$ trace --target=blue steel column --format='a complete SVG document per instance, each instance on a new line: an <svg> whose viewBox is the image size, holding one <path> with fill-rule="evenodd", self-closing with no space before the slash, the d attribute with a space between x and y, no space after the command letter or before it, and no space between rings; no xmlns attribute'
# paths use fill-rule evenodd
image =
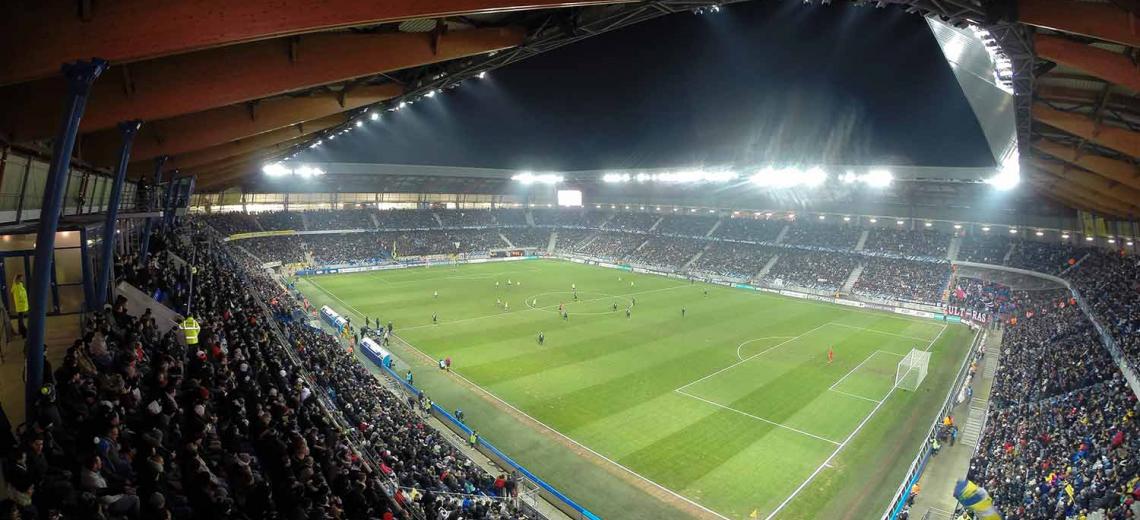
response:
<svg viewBox="0 0 1140 520"><path fill-rule="evenodd" d="M64 65L62 69L68 83L68 93L60 129L54 140L52 157L44 188L35 248L34 264L28 289L29 303L29 328L26 343L26 417L33 418L36 412L35 405L43 378L43 362L46 318L49 292L52 276L55 242L64 196L64 183L69 175L71 158L81 118L84 112L91 86L107 66L107 62L98 58Z"/></svg>
<svg viewBox="0 0 1140 520"><path fill-rule="evenodd" d="M100 269L95 295L95 301L92 310L102 309L107 301L109 284L110 280L113 275L113 255L116 238L117 220L128 163L134 139L142 123L136 120L119 123L119 128L122 139L115 176L113 182L104 224Z"/></svg>
<svg viewBox="0 0 1140 520"><path fill-rule="evenodd" d="M139 264L144 265L146 264L149 247L149 241L155 219L148 217L145 221L142 236L140 237ZM153 189L156 195L161 181L162 173L162 169L169 157L164 155L155 158L155 165L153 183ZM147 201L147 212L153 211L157 208L150 207L150 201Z"/></svg>
<svg viewBox="0 0 1140 520"><path fill-rule="evenodd" d="M171 227L173 221L175 200L176 200L177 185L181 183L181 178L176 176L178 171L171 172L171 177L168 182L163 211L163 216L162 229L165 230Z"/></svg>

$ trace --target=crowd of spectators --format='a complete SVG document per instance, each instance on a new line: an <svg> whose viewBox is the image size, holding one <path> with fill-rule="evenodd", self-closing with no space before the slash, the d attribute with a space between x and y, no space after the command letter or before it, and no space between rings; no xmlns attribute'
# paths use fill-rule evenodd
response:
<svg viewBox="0 0 1140 520"><path fill-rule="evenodd" d="M194 312L202 326L198 345L185 348L176 329L160 329L150 315L131 316L121 299L109 310L88 315L80 337L68 350L60 367L45 372L45 387L30 416L34 418L18 435L16 446L4 445L9 500L0 503L0 516L7 518L145 519L380 518L408 517L385 489L396 489L382 469L366 461L314 396L312 389L281 344L275 344L266 315L253 299L236 265L217 244L180 257L195 258Z"/></svg>
<svg viewBox="0 0 1140 520"><path fill-rule="evenodd" d="M464 227L489 227L495 225L495 220L491 212L487 210L452 209L434 210L434 212L439 218L445 228Z"/></svg>
<svg viewBox="0 0 1140 520"><path fill-rule="evenodd" d="M507 248L506 244L495 229L453 229L406 232L392 232L384 233L383 242L393 244L393 255L397 257L437 255L485 253L493 249Z"/></svg>
<svg viewBox="0 0 1140 520"><path fill-rule="evenodd" d="M682 267L707 245L706 241L687 238L660 236L653 236L644 245L628 256L627 261L633 263L678 269Z"/></svg>
<svg viewBox="0 0 1140 520"><path fill-rule="evenodd" d="M612 260L620 260L626 258L647 239L646 235L633 233L611 232L596 232L596 237L578 243L572 248L571 252L584 255ZM560 231L560 241L562 236Z"/></svg>
<svg viewBox="0 0 1140 520"><path fill-rule="evenodd" d="M325 210L305 211L304 216L308 230L337 230L360 229L374 229L375 225L372 219L373 210L365 209L345 209L341 210Z"/></svg>
<svg viewBox="0 0 1140 520"><path fill-rule="evenodd" d="M586 210L579 208L536 208L531 210L533 220L537 226L591 228L596 228L598 225L592 225Z"/></svg>
<svg viewBox="0 0 1140 520"><path fill-rule="evenodd" d="M605 223L605 229L610 230L615 230L648 233L650 229L660 217L659 215L650 213L616 213L610 220Z"/></svg>
<svg viewBox="0 0 1140 520"><path fill-rule="evenodd" d="M960 260L998 265L1002 265L1010 248L1010 243L1008 238L1002 235L985 233L971 233L961 237L959 249L956 259Z"/></svg>
<svg viewBox="0 0 1140 520"><path fill-rule="evenodd" d="M710 215L665 215L658 226L654 231L657 233L669 235L678 235L694 237L703 237L709 232L719 219L719 217Z"/></svg>
<svg viewBox="0 0 1140 520"><path fill-rule="evenodd" d="M949 292L947 306L955 315L966 315L989 318L1016 312L1017 305L1011 288L999 282L967 277L957 277L955 285Z"/></svg>
<svg viewBox="0 0 1140 520"><path fill-rule="evenodd" d="M304 230L304 222L301 213L292 211L271 211L267 212L262 212L255 215L262 228L266 231L283 230Z"/></svg>
<svg viewBox="0 0 1140 520"><path fill-rule="evenodd" d="M577 246L594 237L597 232L593 230L585 229L562 228L556 231L557 235L555 250L558 252L574 252Z"/></svg>
<svg viewBox="0 0 1140 520"><path fill-rule="evenodd" d="M870 252L890 253L908 257L919 257L946 258L951 236L941 232L926 229L914 230L883 228L871 228L862 250Z"/></svg>
<svg viewBox="0 0 1140 520"><path fill-rule="evenodd" d="M1140 495L1140 467L1134 455L1140 451L1140 430L1136 418L1136 397L1079 309L1070 304L1066 290L1032 295L1013 295L1014 299L1033 301L1033 305L1022 308L1004 333L1001 356L991 395L991 407L978 449L970 463L969 478L987 489L1004 518L1014 520L1044 518L1090 518L1099 510L1105 519L1131 518L1136 514L1135 501Z"/></svg>
<svg viewBox="0 0 1140 520"><path fill-rule="evenodd" d="M900 300L930 304L940 303L945 292L951 275L951 268L949 262L932 262L876 257L864 257L864 269L851 289L854 293L894 300Z"/></svg>
<svg viewBox="0 0 1140 520"><path fill-rule="evenodd" d="M1007 265L1014 267L1050 274L1058 274L1076 263L1081 257L1090 252L1089 248L1076 247L1071 244L1063 243L1044 242L1026 239L1014 241Z"/></svg>
<svg viewBox="0 0 1140 520"><path fill-rule="evenodd" d="M1100 322L1111 334L1133 368L1140 370L1140 263L1137 256L1110 251L1091 252L1068 276Z"/></svg>
<svg viewBox="0 0 1140 520"><path fill-rule="evenodd" d="M749 217L735 217L724 220L714 233L716 237L728 240L756 242L774 242L785 227L789 225L788 221L780 219L760 219Z"/></svg>
<svg viewBox="0 0 1140 520"><path fill-rule="evenodd" d="M501 233L507 238L514 247L539 248L545 250L548 245L551 232L549 229L528 227L520 227L516 228L505 228L501 229Z"/></svg>
<svg viewBox="0 0 1140 520"><path fill-rule="evenodd" d="M244 248L263 262L279 261L285 264L300 263L306 261L305 249L298 235L291 235L287 236L277 236L261 237L245 239L235 242L239 246Z"/></svg>
<svg viewBox="0 0 1140 520"><path fill-rule="evenodd" d="M749 280L759 273L776 252L774 248L758 245L713 241L711 245L689 269L695 272L706 273L743 280Z"/></svg>
<svg viewBox="0 0 1140 520"><path fill-rule="evenodd" d="M325 265L344 264L368 264L380 262L388 258L391 248L391 244L385 241L381 232L364 232L333 234L318 234L306 235L302 237L305 249L310 252L313 260L317 264Z"/></svg>
<svg viewBox="0 0 1140 520"><path fill-rule="evenodd" d="M202 215L205 222L224 235L260 231L257 221L252 215L240 212L231 212L227 213L217 213Z"/></svg>
<svg viewBox="0 0 1140 520"><path fill-rule="evenodd" d="M430 210L408 209L392 209L388 210L382 210L377 213L378 220L382 229L395 230L418 229L436 229L440 227L433 214Z"/></svg>
<svg viewBox="0 0 1140 520"><path fill-rule="evenodd" d="M861 229L857 226L846 224L840 224L809 219L795 221L790 226L783 243L791 244L822 247L847 250L854 249L862 233Z"/></svg>
<svg viewBox="0 0 1140 520"><path fill-rule="evenodd" d="M861 257L848 253L793 249L781 249L776 263L763 278L769 283L795 286L819 290L836 291L842 287L852 271L859 263Z"/></svg>
<svg viewBox="0 0 1140 520"><path fill-rule="evenodd" d="M512 227L529 225L526 216L526 209L495 209L490 211L496 223L501 226L510 226Z"/></svg>

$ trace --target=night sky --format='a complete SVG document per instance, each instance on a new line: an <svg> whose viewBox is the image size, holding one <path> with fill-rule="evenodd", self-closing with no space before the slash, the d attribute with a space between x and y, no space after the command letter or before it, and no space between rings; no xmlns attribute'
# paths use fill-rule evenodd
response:
<svg viewBox="0 0 1140 520"><path fill-rule="evenodd" d="M820 7L796 1L758 1L729 6L712 15L677 14L594 37L498 70L383 117L297 158L309 161L363 162L560 171L722 165L868 164L943 166L987 166L993 164L984 136L924 20L895 8L856 7L846 3Z"/></svg>

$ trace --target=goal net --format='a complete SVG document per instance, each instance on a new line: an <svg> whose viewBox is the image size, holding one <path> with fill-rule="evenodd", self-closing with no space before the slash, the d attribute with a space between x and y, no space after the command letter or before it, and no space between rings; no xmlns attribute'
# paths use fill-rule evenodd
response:
<svg viewBox="0 0 1140 520"><path fill-rule="evenodd" d="M895 387L905 390L911 391L915 391L926 377L931 355L930 351L924 351L916 349L912 349L897 365L895 381Z"/></svg>

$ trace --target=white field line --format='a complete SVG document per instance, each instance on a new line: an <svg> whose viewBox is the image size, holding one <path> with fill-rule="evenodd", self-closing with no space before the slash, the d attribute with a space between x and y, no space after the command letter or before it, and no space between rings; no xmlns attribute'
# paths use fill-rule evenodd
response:
<svg viewBox="0 0 1140 520"><path fill-rule="evenodd" d="M900 357L905 357L904 355L898 354L892 352L880 350L876 350L869 355L860 363L853 368L829 387L829 390L833 390L848 377L879 353L883 353L893 355Z"/></svg>
<svg viewBox="0 0 1140 520"><path fill-rule="evenodd" d="M935 343L942 335L948 327L948 324L942 326L942 328L936 336L932 339L924 350L928 352L932 349Z"/></svg>
<svg viewBox="0 0 1140 520"><path fill-rule="evenodd" d="M838 454L854 437L866 424L882 406L894 391L896 387L892 387L883 398L837 448L833 452L825 461L821 464L790 494L785 499L780 505L767 516L765 520L771 520L801 492L806 488L823 469L830 466L831 462ZM947 328L949 324L944 324L942 328L936 336L930 341L925 350L930 351L934 344L941 336Z"/></svg>
<svg viewBox="0 0 1140 520"><path fill-rule="evenodd" d="M835 449L827 458L824 462L817 467L791 494L789 494L781 504L767 516L765 520L771 520L814 480L815 477L824 469L831 466L831 462L838 454L865 425L882 406L895 389L893 387L884 397L859 424Z"/></svg>
<svg viewBox="0 0 1140 520"><path fill-rule="evenodd" d="M724 520L732 520L727 517L667 488L594 450L584 445L524 412L486 389L452 370L450 374L464 381L471 386L519 414L525 417L556 435L622 470L683 501L708 513ZM434 363L433 358L410 343L396 335L398 340L409 346L413 350Z"/></svg>
<svg viewBox="0 0 1140 520"><path fill-rule="evenodd" d="M874 403L879 403L882 401L863 396L839 390L833 389L829 389L829 391L848 396L854 398Z"/></svg>
<svg viewBox="0 0 1140 520"><path fill-rule="evenodd" d="M557 308L557 305L553 305L535 307L529 306L516 312L514 311L504 311L497 313L478 316L451 321L447 321L437 324L428 324L403 328L402 331L414 330L432 327L438 327L483 319L515 315L522 313L539 310L545 310ZM666 291L688 286L686 283L672 286L630 293L623 295L608 295L596 298L587 299L583 299L574 303L582 303L613 298L623 298L630 296Z"/></svg>
<svg viewBox="0 0 1140 520"><path fill-rule="evenodd" d="M688 387L717 375L777 348L781 346L796 340L828 325L828 323L824 323L808 331L772 346L762 351L740 360L707 375L676 388L676 392Z"/></svg>
<svg viewBox="0 0 1140 520"><path fill-rule="evenodd" d="M831 322L832 325L848 328L856 330L891 336L925 342L930 340L927 338L905 335L889 332L866 327L861 327L834 322Z"/></svg>
<svg viewBox="0 0 1140 520"><path fill-rule="evenodd" d="M738 360L743 360L740 351L743 346L752 342L769 339L790 339L795 338L792 336L771 336L767 337L763 337L750 339L743 342L739 344L736 350L736 353Z"/></svg>
<svg viewBox="0 0 1140 520"><path fill-rule="evenodd" d="M706 403L716 407L758 420L762 422L822 441L835 445L840 445L836 441L792 427L724 405L683 391L678 389L674 391L680 394Z"/></svg>

